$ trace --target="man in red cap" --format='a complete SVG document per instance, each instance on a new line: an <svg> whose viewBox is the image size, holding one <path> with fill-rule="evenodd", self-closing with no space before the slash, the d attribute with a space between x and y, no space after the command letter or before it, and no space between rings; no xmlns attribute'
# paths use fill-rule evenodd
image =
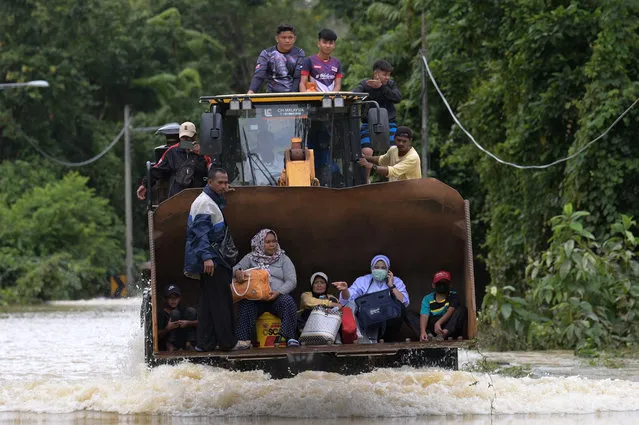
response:
<svg viewBox="0 0 639 425"><path fill-rule="evenodd" d="M435 337L439 339L443 339L463 337L466 318L466 308L460 305L459 297L456 292L450 289L451 283L451 276L448 271L442 270L434 274L432 286L434 291L425 296L422 301L420 313L420 341L427 341Z"/></svg>

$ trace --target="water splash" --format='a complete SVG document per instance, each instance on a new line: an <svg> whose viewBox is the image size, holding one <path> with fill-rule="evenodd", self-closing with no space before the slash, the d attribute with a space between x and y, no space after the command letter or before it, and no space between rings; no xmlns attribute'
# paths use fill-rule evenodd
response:
<svg viewBox="0 0 639 425"><path fill-rule="evenodd" d="M174 366L165 366L139 371L138 376L78 381L39 379L0 386L0 411L23 411L58 413L84 410L128 414L136 413L185 416L212 416L235 417L249 416L326 418L363 417L389 417L435 415L537 414L576 414L618 411L635 411L639 405L639 383L615 380L595 381L577 377L562 378L522 379L472 374L468 372L454 372L435 369L419 370L408 368L376 371L351 377L321 372L305 372L288 380L273 380L261 372L233 372L207 366L184 363Z"/></svg>
<svg viewBox="0 0 639 425"><path fill-rule="evenodd" d="M319 372L306 372L288 380L272 380L263 372L233 372L208 366L185 363L148 370L143 363L142 332L139 325L139 300L114 302L103 300L86 309L87 302L71 304L72 310L60 312L57 304L51 312L29 312L0 318L4 332L0 334L0 410L4 416L14 412L27 416L39 412L78 416L94 412L101 415L157 415L161 417L188 418L214 416L225 422L238 418L263 424L273 417L283 418L278 423L305 418L304 425L313 425L311 418L343 422L364 418L405 425L411 420L391 418L422 418L429 415L428 424L440 423L438 417L471 423L486 423L485 418L495 414L504 420L511 415L535 415L524 423L551 424L545 419L538 420L537 415L595 414L578 424L585 425L603 412L635 412L639 407L639 383L623 380L570 377L516 378L478 373L432 369L383 369L362 375L350 376ZM460 362L473 362L480 357L467 351ZM476 421L469 415L480 415Z"/></svg>

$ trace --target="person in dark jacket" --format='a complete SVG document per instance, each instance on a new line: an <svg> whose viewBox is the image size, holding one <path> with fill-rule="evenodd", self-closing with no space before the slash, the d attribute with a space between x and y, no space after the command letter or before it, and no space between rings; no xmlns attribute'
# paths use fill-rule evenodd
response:
<svg viewBox="0 0 639 425"><path fill-rule="evenodd" d="M162 352L164 350L173 351L180 349L193 350L196 343L197 311L192 307L186 307L181 304L181 290L177 285L171 284L166 288L165 295L165 303L164 308L159 311L157 318L159 347Z"/></svg>
<svg viewBox="0 0 639 425"><path fill-rule="evenodd" d="M184 274L190 278L200 280L201 289L196 351L211 351L218 347L222 350L245 349L250 348L250 342L238 341L235 334L233 302L230 286L232 278L231 267L224 258L218 258L217 251L213 249L212 244L223 242L227 229L222 211L226 204L224 195L229 189L227 172L221 168L212 168L209 172L208 182L203 191L192 203L187 224Z"/></svg>
<svg viewBox="0 0 639 425"><path fill-rule="evenodd" d="M169 181L169 185L168 198L187 188L195 188L202 187L206 184L208 171L212 160L207 156L200 155L200 147L197 141L197 134L195 125L191 122L184 122L180 125L179 134L179 138L180 142L169 147L161 158L151 170L151 188L158 180L165 179ZM137 195L140 200L145 200L147 188L145 178L137 190Z"/></svg>
<svg viewBox="0 0 639 425"><path fill-rule="evenodd" d="M388 113L390 136L391 145L394 141L394 138L397 127L396 118L396 109L394 104L401 102L402 96L395 81L390 79L392 68L391 64L383 60L379 60L374 63L373 70L373 78L361 80L353 92L359 92L368 94L367 100L373 100L377 102L381 108L385 108ZM368 108L364 108L362 112L362 124L360 132L360 142L362 155L365 157L370 157L374 154L371 143L367 119ZM368 181L370 174L370 170L366 169L366 181Z"/></svg>
<svg viewBox="0 0 639 425"><path fill-rule="evenodd" d="M277 44L262 51L259 55L252 80L247 94L252 94L260 90L264 82L267 81L267 92L273 92L277 93L288 92L296 92L299 86L305 54L304 50L294 46L296 39L296 30L293 25L283 24L277 27L275 37Z"/></svg>

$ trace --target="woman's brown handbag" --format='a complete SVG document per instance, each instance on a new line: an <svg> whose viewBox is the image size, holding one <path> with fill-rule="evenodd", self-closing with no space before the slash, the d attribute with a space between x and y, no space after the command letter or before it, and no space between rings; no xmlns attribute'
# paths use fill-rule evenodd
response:
<svg viewBox="0 0 639 425"><path fill-rule="evenodd" d="M251 268L243 271L248 275L243 282L237 282L234 278L231 284L233 302L237 302L243 299L257 301L269 299L268 298L271 291L270 284L270 275L267 269L260 268Z"/></svg>

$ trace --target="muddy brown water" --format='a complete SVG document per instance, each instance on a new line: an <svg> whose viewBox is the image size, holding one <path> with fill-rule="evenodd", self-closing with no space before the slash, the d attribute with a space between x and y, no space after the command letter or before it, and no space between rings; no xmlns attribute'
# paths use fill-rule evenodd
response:
<svg viewBox="0 0 639 425"><path fill-rule="evenodd" d="M139 325L139 299L93 300L50 304L36 308L13 308L0 314L0 424L52 424L63 423L86 424L239 424L282 425L302 423L306 425L421 424L544 424L639 424L639 362L632 360L610 362L614 367L594 366L568 352L558 351L515 353L482 353L467 351L460 353L461 371L433 369L383 369L356 376L347 376L318 372L305 372L292 379L274 380L262 372L235 372L187 363L148 370L143 364L142 335ZM528 376L517 378L474 371L483 358L496 362L504 367L527 372Z"/></svg>

